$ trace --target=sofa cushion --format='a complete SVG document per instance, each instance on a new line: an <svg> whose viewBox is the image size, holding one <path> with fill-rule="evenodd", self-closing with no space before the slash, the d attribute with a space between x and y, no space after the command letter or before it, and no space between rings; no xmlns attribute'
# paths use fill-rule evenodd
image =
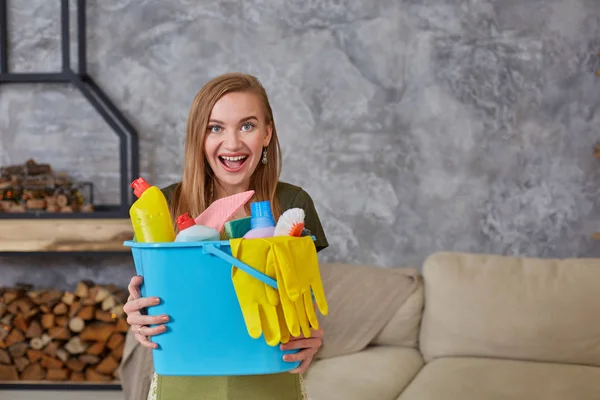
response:
<svg viewBox="0 0 600 400"><path fill-rule="evenodd" d="M325 332L323 344L315 358L327 358L350 354L360 351L370 344L406 300L414 291L417 286L418 274L415 269L388 269L376 267L342 264L323 264L320 269L329 308L328 316L318 318Z"/></svg>
<svg viewBox="0 0 600 400"><path fill-rule="evenodd" d="M596 400L600 398L600 368L589 366L478 358L440 358L426 364L416 377L398 398L398 400L521 400L541 399L548 400Z"/></svg>
<svg viewBox="0 0 600 400"><path fill-rule="evenodd" d="M600 283L600 259L540 259L457 253L439 253L431 256L424 262L425 304L420 335L420 348L426 361L439 357L456 356L476 356L593 365L600 366L600 302L598 298Z"/></svg>
<svg viewBox="0 0 600 400"><path fill-rule="evenodd" d="M315 361L304 376L309 400L395 400L400 392L407 386L423 365L423 361L419 352L415 349L381 346L368 348L355 354Z"/></svg>
<svg viewBox="0 0 600 400"><path fill-rule="evenodd" d="M377 345L399 346L417 348L418 344L419 332L424 303L424 290L422 277L420 275L416 277L417 281L417 287L404 303L396 312L379 334L373 341L372 344Z"/></svg>

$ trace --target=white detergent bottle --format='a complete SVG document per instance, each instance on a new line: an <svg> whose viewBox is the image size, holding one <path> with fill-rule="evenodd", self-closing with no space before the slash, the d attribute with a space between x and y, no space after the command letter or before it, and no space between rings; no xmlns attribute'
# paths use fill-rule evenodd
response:
<svg viewBox="0 0 600 400"><path fill-rule="evenodd" d="M201 225L197 225L194 220L187 213L179 216L176 220L178 226L179 232L175 238L175 242L185 242L208 241L220 241L220 233L216 229Z"/></svg>

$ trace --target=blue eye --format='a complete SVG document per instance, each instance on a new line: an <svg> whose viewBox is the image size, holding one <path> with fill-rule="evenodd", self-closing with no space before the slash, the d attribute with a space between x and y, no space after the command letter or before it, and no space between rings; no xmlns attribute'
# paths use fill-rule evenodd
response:
<svg viewBox="0 0 600 400"><path fill-rule="evenodd" d="M220 133L222 129L220 126L209 126L209 129L211 133Z"/></svg>
<svg viewBox="0 0 600 400"><path fill-rule="evenodd" d="M242 125L242 131L251 131L254 127L254 125L250 123L245 123L247 124Z"/></svg>

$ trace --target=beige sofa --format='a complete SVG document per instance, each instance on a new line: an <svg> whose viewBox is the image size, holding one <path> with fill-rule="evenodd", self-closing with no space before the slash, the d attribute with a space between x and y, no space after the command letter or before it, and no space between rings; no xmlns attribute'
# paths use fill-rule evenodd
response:
<svg viewBox="0 0 600 400"><path fill-rule="evenodd" d="M366 266L327 264L321 266L331 314L321 318L325 331L324 345L305 377L309 400L419 400L558 399L581 400L600 399L600 259L547 260L460 253L437 253L426 259L420 275L415 268L386 269ZM121 375L127 400L144 400L151 371L151 356L128 337Z"/></svg>
<svg viewBox="0 0 600 400"><path fill-rule="evenodd" d="M583 400L600 399L600 259L549 260L460 253L440 253L430 256L424 263L421 277L411 270L402 271L407 279L416 279L416 287L402 286L397 270L377 271L381 276L373 279L372 267L334 266L336 276L347 268L363 281L348 291L338 290L334 280L327 280L331 306L339 312L323 318L326 336L322 354L305 376L310 400L421 400L556 399ZM390 286L391 281L411 291L391 318L385 317L384 326L363 349L347 348L348 342L357 342L356 333L347 328L361 323L370 310L358 309L358 316L339 306L342 302L351 303L350 297L378 299L383 295L379 291L363 292L360 287Z"/></svg>

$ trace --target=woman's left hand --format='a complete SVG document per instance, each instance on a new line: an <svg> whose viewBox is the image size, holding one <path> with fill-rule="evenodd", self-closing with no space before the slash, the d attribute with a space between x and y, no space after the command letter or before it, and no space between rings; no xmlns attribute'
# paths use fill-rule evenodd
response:
<svg viewBox="0 0 600 400"><path fill-rule="evenodd" d="M290 371L290 373L304 373L308 368L312 362L314 356L322 345L322 339L324 334L322 326L317 330L311 330L311 338L305 338L303 334L301 337L292 337L288 343L280 345L282 350L289 350L302 349L298 352L293 354L288 354L284 355L284 361L290 362L301 361L301 364L296 368Z"/></svg>

